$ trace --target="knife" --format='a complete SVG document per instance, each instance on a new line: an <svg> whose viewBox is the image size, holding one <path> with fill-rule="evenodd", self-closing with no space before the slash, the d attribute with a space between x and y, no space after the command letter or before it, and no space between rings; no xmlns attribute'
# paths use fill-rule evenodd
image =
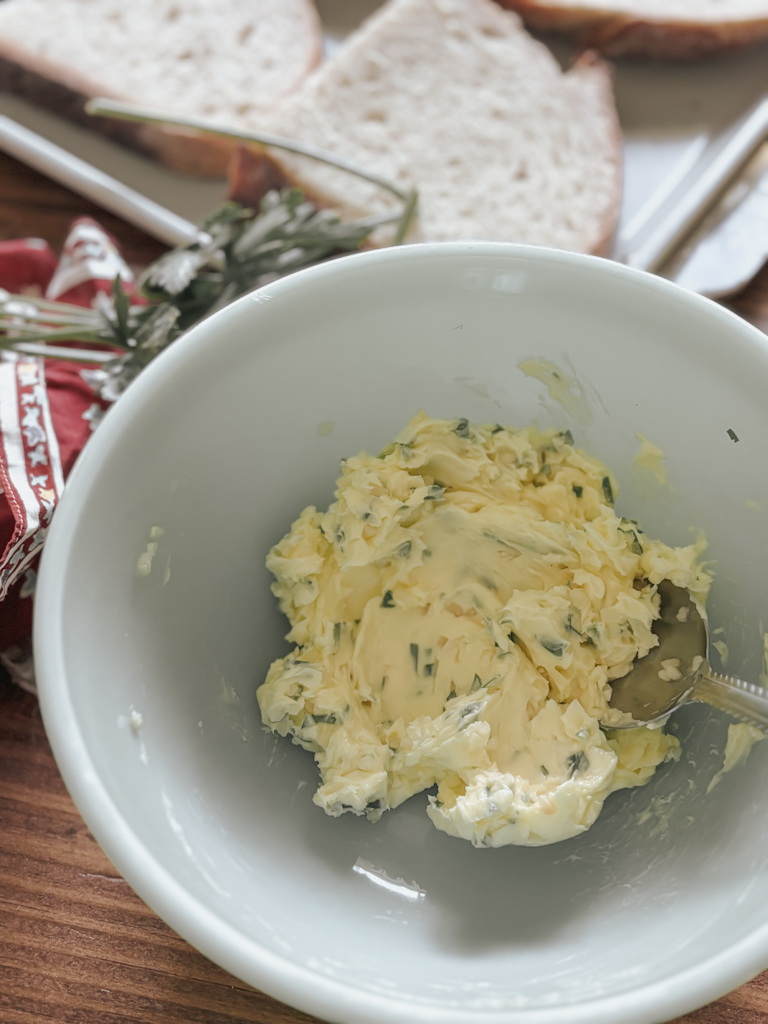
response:
<svg viewBox="0 0 768 1024"><path fill-rule="evenodd" d="M209 239L197 226L53 143L5 116L0 114L0 150L64 185L172 247L189 245L192 241Z"/></svg>
<svg viewBox="0 0 768 1024"><path fill-rule="evenodd" d="M703 219L677 252L661 269L661 274L688 289L715 299L725 299L742 290L768 260L768 144L764 144L720 202Z"/></svg>
<svg viewBox="0 0 768 1024"><path fill-rule="evenodd" d="M709 146L696 165L670 193L665 195L640 226L636 226L631 238L619 238L617 259L637 269L658 272L737 175L754 156L768 137L768 97L764 97L752 106L736 123L720 143ZM725 276L733 281L727 261L728 255L717 256L717 241L721 236L719 231L711 237L706 258L709 272L698 279L695 265L688 269L688 287L713 295L718 292L718 281L711 276L719 260ZM760 256L759 232L754 230L753 223L750 261L756 273L762 264L764 257L755 266L755 259ZM761 172L757 196L751 212L763 212L762 185L764 178ZM743 268L738 278L743 280ZM739 222L744 223L743 215Z"/></svg>

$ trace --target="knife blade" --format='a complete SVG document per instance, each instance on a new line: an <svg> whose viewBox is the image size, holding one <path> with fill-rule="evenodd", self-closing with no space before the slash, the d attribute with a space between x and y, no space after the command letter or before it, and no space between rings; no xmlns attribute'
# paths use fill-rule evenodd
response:
<svg viewBox="0 0 768 1024"><path fill-rule="evenodd" d="M704 218L681 247L661 269L660 273L684 287L714 299L725 299L742 290L768 260L768 145L764 144L720 202Z"/></svg>
<svg viewBox="0 0 768 1024"><path fill-rule="evenodd" d="M664 193L658 204L652 208L642 224L635 225L632 237L619 238L615 258L637 269L658 272L691 234L694 228L711 209L742 169L751 161L768 137L768 97L763 97L748 110L723 139L709 145L694 166L672 190ZM715 267L717 241L721 236L719 232L712 240L708 252L710 270L706 287L716 289L717 282L711 277ZM728 278L727 256L723 255L724 274ZM761 210L762 205L758 194L757 204Z"/></svg>

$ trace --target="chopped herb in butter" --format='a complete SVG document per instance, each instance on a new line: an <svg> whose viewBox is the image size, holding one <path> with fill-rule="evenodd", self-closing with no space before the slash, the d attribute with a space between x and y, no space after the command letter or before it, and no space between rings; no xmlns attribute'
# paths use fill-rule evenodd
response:
<svg viewBox="0 0 768 1024"><path fill-rule="evenodd" d="M678 755L678 741L660 729L609 730L624 718L609 707L610 685L657 642L652 626L659 613L658 582L672 574L702 601L710 580L698 565L699 547L673 548L645 536L637 524L614 513L616 486L606 466L575 447L571 433L475 425L466 419L434 420L421 412L380 456L360 455L344 460L334 502L326 512L307 507L267 557L275 594L291 624L288 638L296 650L273 663L258 694L264 724L314 753L322 778L314 801L332 816L351 811L374 820L420 791L438 788L428 799L427 814L438 828L480 846L543 845L578 835L594 822L610 792L648 782L659 764Z"/></svg>

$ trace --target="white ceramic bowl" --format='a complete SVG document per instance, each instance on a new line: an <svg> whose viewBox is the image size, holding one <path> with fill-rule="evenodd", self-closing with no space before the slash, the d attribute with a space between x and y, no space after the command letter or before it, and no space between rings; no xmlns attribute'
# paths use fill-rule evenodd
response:
<svg viewBox="0 0 768 1024"><path fill-rule="evenodd" d="M422 406L433 416L571 428L578 444L603 457L622 485L618 508L670 543L687 543L692 528L705 530L717 573L709 613L730 651L730 669L755 680L768 616L768 341L736 317L665 282L598 259L502 244L425 245L354 255L272 284L210 318L158 359L109 413L74 470L47 542L36 606L36 659L44 719L61 771L89 827L128 882L179 933L230 972L290 1004L335 1022L460 1022L464 1024L651 1024L708 1002L768 967L768 742L708 794L707 786L720 764L728 719L704 706L689 706L674 720L685 754L645 787L613 796L587 835L551 847L478 850L434 830L418 796L374 825L349 815L333 821L311 803L317 775L311 755L262 731L254 693L271 659L283 652L285 627L269 589L264 555L305 505L330 501L340 459L363 448L376 451ZM524 358L553 361L575 383L569 413L517 365ZM667 456L669 487L637 471L638 431L660 446ZM154 526L164 529L149 577L134 572Z"/></svg>

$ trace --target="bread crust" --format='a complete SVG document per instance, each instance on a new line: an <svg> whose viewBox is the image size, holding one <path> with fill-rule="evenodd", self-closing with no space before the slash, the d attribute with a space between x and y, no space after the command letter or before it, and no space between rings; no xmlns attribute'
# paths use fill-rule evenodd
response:
<svg viewBox="0 0 768 1024"><path fill-rule="evenodd" d="M714 26L691 22L677 22L674 26L659 22L637 20L614 22L592 31L585 36L584 42L600 50L608 56L642 57L663 60L692 60L707 57L730 50L744 48L768 37L768 18L757 21Z"/></svg>
<svg viewBox="0 0 768 1024"><path fill-rule="evenodd" d="M271 190L298 185L290 180L278 163L270 157L266 151L257 147L240 145L235 151L229 169L228 199L239 203L246 207L257 210L262 199Z"/></svg>
<svg viewBox="0 0 768 1024"><path fill-rule="evenodd" d="M588 6L564 7L555 2L540 2L536 0L495 0L503 7L519 14L529 27L543 31L554 31L578 34L583 46L598 50L608 57L632 57L671 60L692 60L751 45L768 37L768 17L737 21L703 22L692 19L668 19L636 17L593 9Z"/></svg>

